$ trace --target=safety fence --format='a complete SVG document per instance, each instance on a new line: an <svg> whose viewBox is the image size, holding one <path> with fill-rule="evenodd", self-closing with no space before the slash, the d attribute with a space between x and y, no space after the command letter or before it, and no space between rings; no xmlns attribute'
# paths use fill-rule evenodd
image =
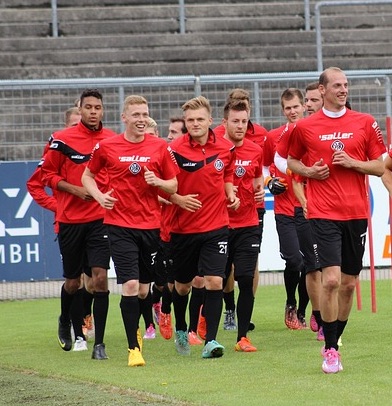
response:
<svg viewBox="0 0 392 406"><path fill-rule="evenodd" d="M213 108L214 125L219 125L223 112L223 106L229 91L238 86L250 91L252 103L252 120L262 124L268 129L276 127L284 121L280 106L280 95L285 88L292 87L305 88L308 83L318 79L318 72L302 72L284 73L254 74L155 77L46 80L30 80L0 81L0 161L31 160L39 160L43 147L52 132L63 127L65 110L72 106L83 90L88 87L99 88L103 91L105 109L104 124L119 133L123 130L120 118L123 100L128 94L140 94L146 97L149 103L151 117L157 121L161 135L165 138L170 115L180 112L180 107L186 100L201 94L209 99ZM385 118L391 115L391 70L355 71L347 71L350 89L349 99L354 109L374 115L385 134Z"/></svg>

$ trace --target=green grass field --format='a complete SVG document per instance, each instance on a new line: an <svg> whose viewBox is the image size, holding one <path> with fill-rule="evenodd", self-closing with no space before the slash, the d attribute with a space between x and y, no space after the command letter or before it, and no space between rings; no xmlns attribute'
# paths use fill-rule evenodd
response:
<svg viewBox="0 0 392 406"><path fill-rule="evenodd" d="M392 285L390 280L377 281L377 313L371 313L369 282L361 282L362 310L358 311L355 304L343 338L342 359L344 371L334 375L326 375L321 372L320 344L310 330L289 331L283 323L284 297L284 286L261 286L257 293L253 318L257 329L249 335L259 351L255 353L236 353L233 348L236 340L236 332L220 329L217 340L226 347L225 355L219 359L201 359L201 347L192 347L191 357L182 357L176 354L173 341L165 341L158 335L155 340L144 341L143 353L146 361L146 367L133 368L127 367L127 346L119 308L119 296L111 294L110 307L105 342L110 359L106 361L91 360L91 352L62 352L56 340L59 299L1 302L0 323L1 328L0 343L0 404L8 405L134 405L138 404L159 405L275 405L392 405L391 377L392 354L390 347L392 332Z"/></svg>

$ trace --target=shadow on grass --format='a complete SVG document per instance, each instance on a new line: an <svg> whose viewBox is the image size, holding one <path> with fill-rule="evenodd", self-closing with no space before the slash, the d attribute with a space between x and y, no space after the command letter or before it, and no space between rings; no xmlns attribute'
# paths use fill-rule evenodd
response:
<svg viewBox="0 0 392 406"><path fill-rule="evenodd" d="M147 405L151 406L166 405L191 406L191 404L177 401L157 395L140 392L133 390L126 390L114 387L106 387L89 383L79 382L75 382L67 380L43 377L32 371L19 371L0 368L0 380L1 404L17 406L21 405L26 406L38 405L43 406L53 406L57 405L66 406L73 406L79 404L86 406L109 405Z"/></svg>

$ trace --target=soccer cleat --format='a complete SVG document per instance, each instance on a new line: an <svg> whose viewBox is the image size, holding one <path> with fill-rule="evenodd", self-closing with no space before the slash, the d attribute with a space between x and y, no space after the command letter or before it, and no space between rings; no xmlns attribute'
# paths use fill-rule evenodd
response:
<svg viewBox="0 0 392 406"><path fill-rule="evenodd" d="M108 357L105 350L105 344L101 343L102 344L98 344L94 345L92 355L92 359L99 360L103 360L108 359Z"/></svg>
<svg viewBox="0 0 392 406"><path fill-rule="evenodd" d="M155 323L159 325L160 320L161 306L161 302L158 302L153 304L153 312Z"/></svg>
<svg viewBox="0 0 392 406"><path fill-rule="evenodd" d="M340 355L338 351L336 349L332 348L330 349L324 350L322 355L324 359L323 358L322 368L323 372L327 374L336 373L342 371L343 369L340 359Z"/></svg>
<svg viewBox="0 0 392 406"><path fill-rule="evenodd" d="M308 329L305 318L302 314L298 313L297 316L298 321L299 329Z"/></svg>
<svg viewBox="0 0 392 406"><path fill-rule="evenodd" d="M196 333L192 331L189 331L188 334L188 339L189 345L193 346L194 345L201 345L203 343L198 337Z"/></svg>
<svg viewBox="0 0 392 406"><path fill-rule="evenodd" d="M145 361L139 349L140 348L135 347L135 349L128 349L128 366L135 367L139 366L143 366L145 365Z"/></svg>
<svg viewBox="0 0 392 406"><path fill-rule="evenodd" d="M139 327L137 330L137 341L139 346L140 352L142 352L143 342L143 340L140 329Z"/></svg>
<svg viewBox="0 0 392 406"><path fill-rule="evenodd" d="M153 325L154 324L150 324L150 325L145 332L144 336L142 337L145 339L155 339L156 335L155 329Z"/></svg>
<svg viewBox="0 0 392 406"><path fill-rule="evenodd" d="M93 316L91 315L89 315L84 318L84 323L82 327L82 329L83 333L87 340L88 339L94 339L95 335L95 330Z"/></svg>
<svg viewBox="0 0 392 406"><path fill-rule="evenodd" d="M246 337L242 337L240 341L239 340L235 346L235 351L242 352L256 352L257 350L257 348L251 344L250 340Z"/></svg>
<svg viewBox="0 0 392 406"><path fill-rule="evenodd" d="M236 322L235 319L235 314L234 310L228 310L224 312L225 318L224 316L224 321L223 326L224 330L236 330L237 328Z"/></svg>
<svg viewBox="0 0 392 406"><path fill-rule="evenodd" d="M212 341L207 342L202 351L202 358L218 358L223 356L224 351L224 347L214 340L210 340Z"/></svg>
<svg viewBox="0 0 392 406"><path fill-rule="evenodd" d="M187 332L179 330L175 332L175 346L178 353L182 355L190 355L190 346L188 340L188 336Z"/></svg>
<svg viewBox="0 0 392 406"><path fill-rule="evenodd" d="M170 314L162 313L161 311L160 315L159 328L160 333L163 338L167 340L171 339L173 332L171 320L171 314L169 313Z"/></svg>
<svg viewBox="0 0 392 406"><path fill-rule="evenodd" d="M197 328L197 333L202 340L204 340L206 339L207 329L206 320L202 313L203 306L201 306L200 309Z"/></svg>
<svg viewBox="0 0 392 406"><path fill-rule="evenodd" d="M82 337L78 336L75 341L73 349L73 351L84 351L88 350L87 346L87 342Z"/></svg>
<svg viewBox="0 0 392 406"><path fill-rule="evenodd" d="M59 344L64 351L70 351L72 347L71 328L71 323L69 322L64 324L60 322L60 318L59 316L58 323L58 340Z"/></svg>
<svg viewBox="0 0 392 406"><path fill-rule="evenodd" d="M323 329L324 328L320 327L317 333L317 340L320 341L324 341L325 339L323 331Z"/></svg>
<svg viewBox="0 0 392 406"><path fill-rule="evenodd" d="M309 325L310 323L310 327L313 332L317 332L319 331L319 327L315 317L313 313L310 318Z"/></svg>
<svg viewBox="0 0 392 406"><path fill-rule="evenodd" d="M290 305L286 305L285 310L285 323L288 328L293 330L297 330L300 329L300 325L297 316L297 311L296 306Z"/></svg>
<svg viewBox="0 0 392 406"><path fill-rule="evenodd" d="M255 326L254 322L251 321L249 322L248 331L252 331L255 330Z"/></svg>

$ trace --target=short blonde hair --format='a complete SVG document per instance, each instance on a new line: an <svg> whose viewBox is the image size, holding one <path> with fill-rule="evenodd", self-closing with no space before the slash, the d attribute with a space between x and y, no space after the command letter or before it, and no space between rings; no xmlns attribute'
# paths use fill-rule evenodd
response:
<svg viewBox="0 0 392 406"><path fill-rule="evenodd" d="M68 127L70 122L71 116L76 115L80 116L81 115L78 107L72 107L68 109L67 109L64 114L65 118L65 126Z"/></svg>
<svg viewBox="0 0 392 406"><path fill-rule="evenodd" d="M148 120L148 122L146 128L146 132L151 134L154 135L159 136L159 134L158 125L154 119L150 117ZM148 131L149 128L150 130L151 128L152 132ZM153 131L153 134L152 133Z"/></svg>
<svg viewBox="0 0 392 406"><path fill-rule="evenodd" d="M203 96L199 96L189 100L185 103L182 105L182 109L184 112L188 110L197 110L202 108L206 108L209 114L211 115L212 111L212 109L208 99Z"/></svg>
<svg viewBox="0 0 392 406"><path fill-rule="evenodd" d="M125 112L129 105L135 105L133 104L139 105L143 104L148 105L148 103L146 99L142 96L138 95L130 95L125 98L123 106L123 112Z"/></svg>

